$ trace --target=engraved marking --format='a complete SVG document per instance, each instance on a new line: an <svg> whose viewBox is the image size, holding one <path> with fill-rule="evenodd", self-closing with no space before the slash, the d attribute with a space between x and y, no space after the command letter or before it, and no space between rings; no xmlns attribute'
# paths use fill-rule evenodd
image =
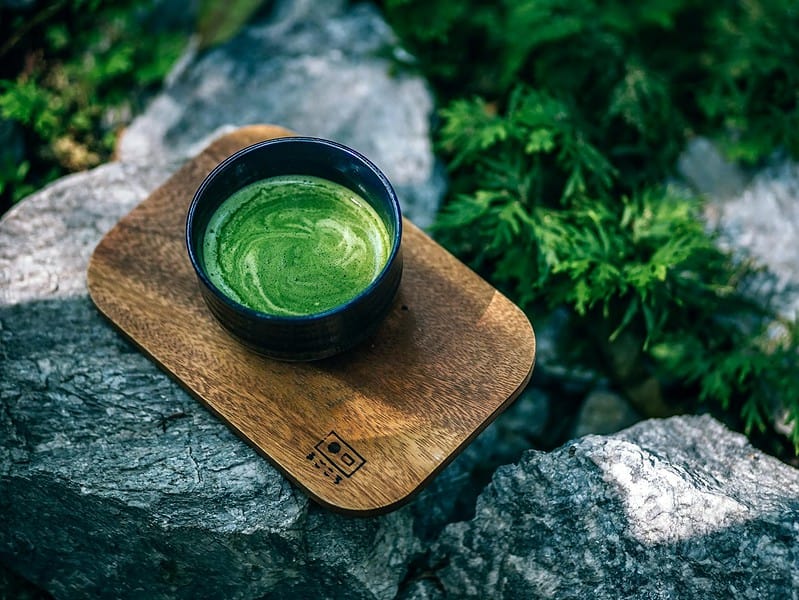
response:
<svg viewBox="0 0 799 600"><path fill-rule="evenodd" d="M306 455L306 459L309 461L336 485L343 481L342 476L349 478L366 463L365 458L361 455L348 443L341 438L335 431L332 431L316 444L313 450ZM340 471L340 475L334 471Z"/></svg>

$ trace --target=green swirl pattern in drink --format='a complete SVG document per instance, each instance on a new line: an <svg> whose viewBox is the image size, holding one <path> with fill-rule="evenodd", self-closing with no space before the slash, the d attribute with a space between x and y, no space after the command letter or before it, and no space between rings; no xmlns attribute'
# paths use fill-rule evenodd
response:
<svg viewBox="0 0 799 600"><path fill-rule="evenodd" d="M268 314L287 316L309 315L325 311L349 301L370 285L386 264L391 245L388 232L381 218L366 200L344 186L313 176L288 175L268 178L243 188L224 201L209 221L203 244L203 262L209 278L224 293L243 305Z"/></svg>

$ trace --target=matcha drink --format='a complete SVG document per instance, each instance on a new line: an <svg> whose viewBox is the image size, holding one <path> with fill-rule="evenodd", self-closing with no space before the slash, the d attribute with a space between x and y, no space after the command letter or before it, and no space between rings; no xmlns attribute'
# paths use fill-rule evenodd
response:
<svg viewBox="0 0 799 600"><path fill-rule="evenodd" d="M386 264L391 246L389 234L381 218L367 201L346 187L324 179L302 175L286 175L261 180L241 189L225 200L211 217L204 236L203 257L206 272L213 283L228 296L247 307L269 314L284 316L300 316L326 311L355 297L373 281Z"/></svg>

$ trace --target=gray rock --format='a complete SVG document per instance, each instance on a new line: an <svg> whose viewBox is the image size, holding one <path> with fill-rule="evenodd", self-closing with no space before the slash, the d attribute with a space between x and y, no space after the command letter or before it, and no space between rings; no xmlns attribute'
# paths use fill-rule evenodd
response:
<svg viewBox="0 0 799 600"><path fill-rule="evenodd" d="M100 316L86 295L85 274L88 257L104 232L164 178L169 168L116 163L63 179L22 202L0 221L0 510L0 562L59 598L96 596L197 597L321 597L392 598L411 558L419 549L409 509L376 519L346 519L319 508L122 338Z"/></svg>
<svg viewBox="0 0 799 600"><path fill-rule="evenodd" d="M491 472L499 465L491 463L489 454L497 441L497 429L490 426L478 436L462 453L428 485L410 507L414 517L415 534L426 544L432 543L440 534L446 525L452 522L473 518L475 502L478 496L488 482Z"/></svg>
<svg viewBox="0 0 799 600"><path fill-rule="evenodd" d="M679 158L677 166L680 174L691 186L697 193L718 198L725 198L737 196L743 191L746 183L746 176L740 168L726 159L709 139L702 137L696 137L689 141L685 149Z"/></svg>
<svg viewBox="0 0 799 600"><path fill-rule="evenodd" d="M799 314L799 165L785 159L775 159L772 164L747 179L736 166L724 161L719 152L709 141L701 138L691 143L680 159L681 173L696 190L704 194L708 200L705 211L706 220L711 228L719 231L721 246L739 255L751 257L767 267L776 278L776 290L783 296L778 299L779 309L789 317Z"/></svg>
<svg viewBox="0 0 799 600"><path fill-rule="evenodd" d="M565 358L568 353L568 348L560 347L564 340L569 340L575 334L570 330L572 317L566 309L557 309L551 312L544 312L536 315L534 324L536 340L536 358L534 379L544 387L555 385L559 387L564 386L576 394L586 394L592 389L606 380L603 375L595 370L575 363Z"/></svg>
<svg viewBox="0 0 799 600"><path fill-rule="evenodd" d="M443 171L434 158L430 138L430 121L433 109L432 95L424 79L399 67L391 57L401 53L393 34L374 6L362 2L351 6L338 0L279 1L268 21L248 27L229 43L199 55L190 49L170 76L166 88L128 128L117 151L122 160L145 158L150 161L193 155L213 137L236 126L254 123L276 123L304 135L324 137L349 145L372 159L387 175L396 188L406 215L421 227L430 226L446 187Z"/></svg>
<svg viewBox="0 0 799 600"><path fill-rule="evenodd" d="M769 270L758 279L757 284L773 295L774 307L788 319L799 317L799 165L784 158L773 157L771 164L758 172L747 181L735 166L723 162L717 149L708 140L701 140L691 145L681 158L683 173L694 187L704 193L707 199L704 216L710 228L718 232L720 245L742 259L752 259ZM780 434L789 438L793 428L783 402L775 398L772 407L772 427ZM701 174L707 164L710 172L716 171L718 176L702 179ZM778 337L782 326L775 324L771 333Z"/></svg>
<svg viewBox="0 0 799 600"><path fill-rule="evenodd" d="M114 163L96 168L90 175L80 173L62 178L27 200L18 204L3 217L0 233L0 306L35 300L73 297L86 295L85 272L89 257L104 233L162 182L177 168L178 163L137 164Z"/></svg>
<svg viewBox="0 0 799 600"><path fill-rule="evenodd" d="M634 424L641 420L640 416L621 395L602 389L592 391L586 398L581 407L576 419L573 432L573 437L580 437L590 434L609 434L617 432Z"/></svg>
<svg viewBox="0 0 799 600"><path fill-rule="evenodd" d="M22 600L52 600L50 596L38 588L0 564L0 597L5 599Z"/></svg>
<svg viewBox="0 0 799 600"><path fill-rule="evenodd" d="M711 196L711 201L707 211L709 223L721 231L725 245L737 252L742 250L767 267L777 277L777 289L783 293L779 309L789 317L799 313L799 165L788 161L781 161L756 174L741 193L732 197Z"/></svg>
<svg viewBox="0 0 799 600"><path fill-rule="evenodd" d="M706 416L649 421L609 438L590 436L550 454L528 451L518 465L500 468L477 502L474 520L442 526L474 508L470 503L493 468L543 432L541 422L551 420L551 403L531 392L491 427L411 505L387 516L367 519L344 518L317 507L108 326L86 298L85 262L104 231L165 178L172 167L116 163L60 180L17 206L0 221L0 548L0 562L58 597L112 596L183 597L335 597L370 598L519 597L784 597L799 584L798 472L762 454ZM432 552L423 560L418 556L432 544Z"/></svg>
<svg viewBox="0 0 799 600"><path fill-rule="evenodd" d="M478 502L473 521L448 525L433 551L425 576L405 589L407 598L443 597L464 598L792 598L799 586L799 471L753 449L743 436L730 432L708 416L650 420L610 437L588 436L549 454L528 451L518 465L500 468Z"/></svg>
<svg viewBox="0 0 799 600"><path fill-rule="evenodd" d="M447 597L444 591L432 575L424 573L409 582L400 592L398 596L398 600L443 600Z"/></svg>
<svg viewBox="0 0 799 600"><path fill-rule="evenodd" d="M489 482L492 475L498 467L517 462L524 452L532 447L537 447L547 431L551 399L549 395L539 389L529 386L512 405L496 418L423 492L410 508L414 515L415 531L424 543L434 540L448 523L472 518L477 497Z"/></svg>
<svg viewBox="0 0 799 600"><path fill-rule="evenodd" d="M547 435L552 408L552 398L547 392L530 384L520 395L518 399L488 427L496 429L499 440L499 446L494 450L494 454L500 457L500 464L505 464L517 461L524 450L534 447Z"/></svg>

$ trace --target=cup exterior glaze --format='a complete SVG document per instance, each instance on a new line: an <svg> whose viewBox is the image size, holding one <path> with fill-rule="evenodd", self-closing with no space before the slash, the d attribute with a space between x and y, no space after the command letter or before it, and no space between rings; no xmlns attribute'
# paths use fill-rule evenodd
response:
<svg viewBox="0 0 799 600"><path fill-rule="evenodd" d="M198 278L203 299L218 322L235 338L256 352L278 360L301 361L316 360L337 354L352 348L372 335L391 308L401 280L403 265L401 248L402 220L398 199L388 179L372 162L356 151L333 141L308 137L288 137L263 141L241 150L220 163L205 179L197 190L189 207L186 224L186 242L189 258ZM212 283L205 270L202 252L204 235L209 219L224 200L240 189L260 180L278 175L311 175L329 180L351 189L371 204L386 225L392 243L387 263L374 281L350 301L323 312L301 316L276 316L251 309L230 298Z"/></svg>

